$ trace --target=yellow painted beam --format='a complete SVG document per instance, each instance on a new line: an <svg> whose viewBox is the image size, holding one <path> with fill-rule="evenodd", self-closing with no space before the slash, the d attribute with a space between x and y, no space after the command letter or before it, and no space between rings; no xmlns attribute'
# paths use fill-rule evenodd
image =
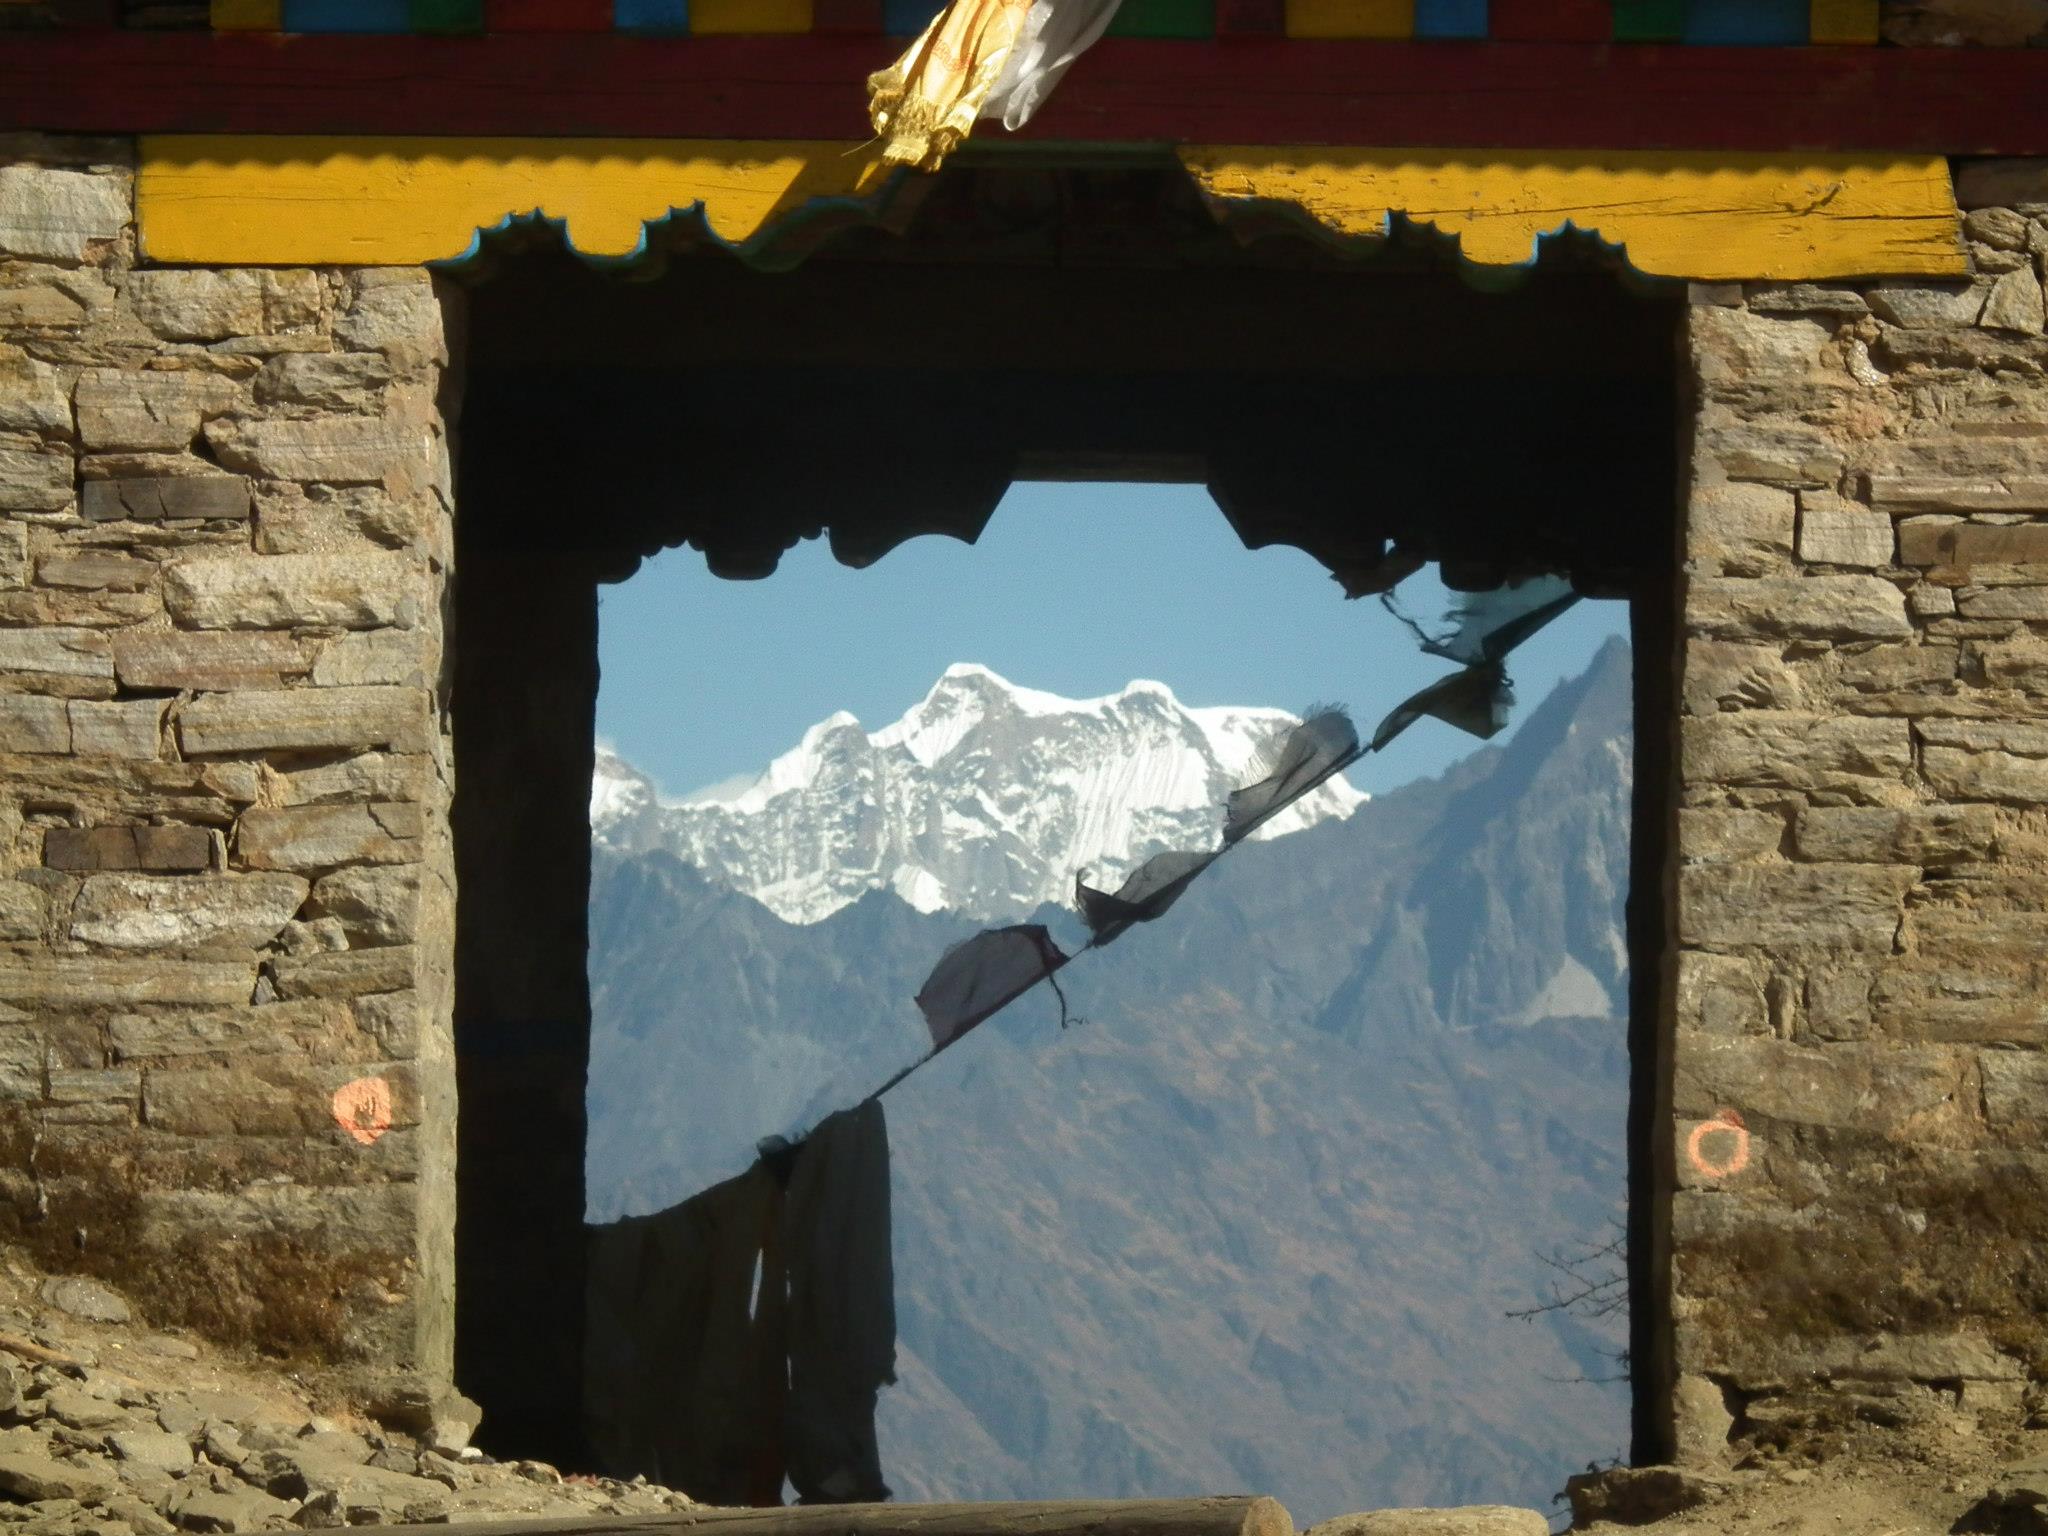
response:
<svg viewBox="0 0 2048 1536"><path fill-rule="evenodd" d="M876 193L887 174L873 155L853 143L534 139L176 137L144 138L137 184L138 219L145 257L160 263L236 265L411 265L461 257L473 249L478 233L530 213L565 222L569 245L589 257L624 257L641 249L647 224L701 205L711 233L730 244L745 244L783 216L818 200Z"/></svg>
<svg viewBox="0 0 2048 1536"><path fill-rule="evenodd" d="M820 201L875 195L887 176L871 150L854 144L720 141L173 137L145 139L136 193L144 254L154 262L231 265L412 265L466 255L479 232L532 213L564 222L571 247L591 257L626 257L641 248L648 223L700 206L714 236L743 245L785 216ZM1395 212L1456 235L1468 260L1498 267L1531 260L1539 237L1570 225L1625 247L1629 262L1647 274L1716 281L1960 275L1965 267L1948 165L1942 158L1596 152L1544 153L1195 146L1178 151L1187 169L1223 212L1238 202L1294 205L1341 236L1379 236Z"/></svg>
<svg viewBox="0 0 2048 1536"><path fill-rule="evenodd" d="M1543 153L1196 146L1178 152L1199 185L1225 212L1235 202L1295 205L1341 236L1378 236L1396 212L1457 237L1468 260L1506 267L1531 261L1539 237L1570 225L1625 247L1629 264L1644 273L1706 281L1961 275L1966 270L1947 160L1938 157L1700 154L1616 151Z"/></svg>
<svg viewBox="0 0 2048 1536"><path fill-rule="evenodd" d="M1811 0L1809 35L1812 43L1828 45L1873 45L1880 41L1880 0Z"/></svg>
<svg viewBox="0 0 2048 1536"><path fill-rule="evenodd" d="M781 34L810 32L813 22L813 0L690 0L689 21L691 33L699 35L730 34Z"/></svg>
<svg viewBox="0 0 2048 1536"><path fill-rule="evenodd" d="M1410 38L1414 32L1415 0L1284 0L1284 32L1290 38Z"/></svg>
<svg viewBox="0 0 2048 1536"><path fill-rule="evenodd" d="M248 30L274 32L282 30L282 0L210 0L210 22L213 29L219 31Z"/></svg>

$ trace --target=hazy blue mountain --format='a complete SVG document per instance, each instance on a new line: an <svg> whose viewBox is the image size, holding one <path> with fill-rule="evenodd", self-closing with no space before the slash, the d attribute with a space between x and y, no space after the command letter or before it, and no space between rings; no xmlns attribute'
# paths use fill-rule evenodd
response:
<svg viewBox="0 0 2048 1536"><path fill-rule="evenodd" d="M1222 860L1166 918L1067 968L1071 1028L1043 990L1001 1015L891 1093L901 1378L881 1403L885 1468L900 1496L995 1498L1252 1490L1276 1493L1301 1520L1387 1503L1546 1502L1568 1472L1623 1448L1625 1390L1581 1379L1609 1374L1622 1329L1554 1313L1526 1323L1505 1316L1543 1294L1541 1251L1598 1244L1621 1209L1626 1084L1622 918L1630 789L1629 660L1618 641L1542 704L1505 749L1480 749L1451 772ZM912 996L939 954L978 925L877 891L802 927L661 852L600 851L593 897L592 973L598 1022L590 1089L592 1215L654 1210L694 1193L700 1169L746 1162L756 1121L797 1115L825 1081L877 1082L918 1044Z"/></svg>

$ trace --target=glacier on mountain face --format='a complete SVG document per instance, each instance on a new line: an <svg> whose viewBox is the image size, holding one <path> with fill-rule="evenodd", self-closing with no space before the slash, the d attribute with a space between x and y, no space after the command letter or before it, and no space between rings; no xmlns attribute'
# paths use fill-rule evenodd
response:
<svg viewBox="0 0 2048 1536"><path fill-rule="evenodd" d="M952 911L987 921L1012 920L1069 899L1076 874L1087 870L1091 884L1111 886L1155 852L1217 844L1221 804L1230 790L1258 775L1261 758L1298 720L1278 709L1188 707L1162 683L1136 680L1115 694L1081 701L1014 685L984 666L962 662L949 668L923 700L896 722L871 734L843 710L818 723L753 781L664 802L647 779L613 753L600 750L590 803L594 838L625 854L662 848L795 923L817 923L874 889L888 889L919 911ZM1368 798L1339 775L1254 834L1268 839L1351 814Z"/></svg>

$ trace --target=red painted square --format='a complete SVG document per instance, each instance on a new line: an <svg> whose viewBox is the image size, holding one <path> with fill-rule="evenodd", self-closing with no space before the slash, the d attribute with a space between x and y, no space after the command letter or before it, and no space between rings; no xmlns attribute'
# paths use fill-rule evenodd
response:
<svg viewBox="0 0 2048 1536"><path fill-rule="evenodd" d="M813 31L818 33L878 35L884 31L882 0L813 0Z"/></svg>
<svg viewBox="0 0 2048 1536"><path fill-rule="evenodd" d="M1489 37L1499 40L1593 42L1607 42L1612 40L1613 20L1610 0L1490 0Z"/></svg>
<svg viewBox="0 0 2048 1536"><path fill-rule="evenodd" d="M488 32L610 32L613 24L613 0L486 0L485 25Z"/></svg>

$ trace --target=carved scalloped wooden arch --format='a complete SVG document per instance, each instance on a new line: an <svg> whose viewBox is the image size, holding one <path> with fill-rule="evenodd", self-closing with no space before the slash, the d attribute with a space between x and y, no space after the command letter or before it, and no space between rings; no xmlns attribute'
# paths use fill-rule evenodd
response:
<svg viewBox="0 0 2048 1536"><path fill-rule="evenodd" d="M525 218L559 223L568 246L591 259L632 260L647 250L649 230L681 214L694 214L713 237L745 255L793 221L826 213L879 220L902 182L859 143L652 140L160 137L146 139L136 195L144 256L153 262L201 265L418 265L473 256L484 234ZM1183 146L1176 154L1219 213L1289 206L1341 239L1381 239L1397 213L1455 236L1469 262L1502 269L1527 265L1544 237L1568 228L1597 233L1644 275L1714 281L1954 276L1966 271L1947 161L1929 156L1756 155L1610 151L1560 153Z"/></svg>

